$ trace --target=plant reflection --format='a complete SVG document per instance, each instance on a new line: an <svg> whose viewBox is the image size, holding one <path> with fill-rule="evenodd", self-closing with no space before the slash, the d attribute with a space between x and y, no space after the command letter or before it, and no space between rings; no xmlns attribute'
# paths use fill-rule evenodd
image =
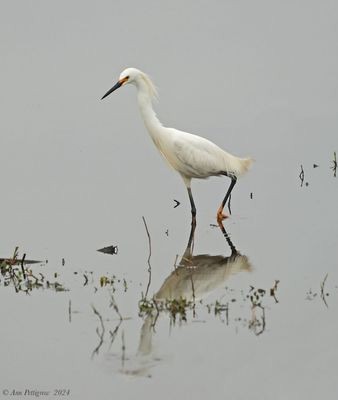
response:
<svg viewBox="0 0 338 400"><path fill-rule="evenodd" d="M16 293L23 292L29 294L34 289L47 289L54 290L58 292L63 292L68 290L62 284L57 281L51 282L45 275L40 272L33 274L33 272L29 265L36 264L41 264L41 261L33 260L28 260L25 258L26 254L24 254L20 260L19 255L19 250L16 246L12 257L8 258L0 258L0 282L4 287L12 286ZM57 274L54 272L54 278L57 278Z"/></svg>
<svg viewBox="0 0 338 400"><path fill-rule="evenodd" d="M154 356L152 343L158 319L162 314L168 314L170 318L170 325L187 321L187 312L192 311L194 318L196 314L196 304L198 305L210 294L220 288L225 287L225 283L231 276L240 272L248 272L253 269L247 257L241 254L236 248L222 224L220 227L231 252L229 256L203 254L193 255L195 231L195 225L192 224L186 249L178 264L165 280L160 288L150 300L145 295L139 303L140 315L144 320L141 330L137 355L138 363L133 367L123 368L122 372L126 374L149 376L149 371L161 358ZM224 305L217 301L214 306L215 316L225 312L228 320L228 305ZM149 281L147 286L149 290Z"/></svg>

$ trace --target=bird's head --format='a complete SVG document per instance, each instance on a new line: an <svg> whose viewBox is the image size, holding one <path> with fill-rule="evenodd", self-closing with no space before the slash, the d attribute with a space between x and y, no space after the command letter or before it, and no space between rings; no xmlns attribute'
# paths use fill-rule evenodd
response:
<svg viewBox="0 0 338 400"><path fill-rule="evenodd" d="M101 99L102 100L117 89L127 84L132 84L138 87L142 86L147 89L151 97L156 97L157 93L156 89L154 85L148 76L143 72L135 68L128 68L121 72L120 76L117 82Z"/></svg>

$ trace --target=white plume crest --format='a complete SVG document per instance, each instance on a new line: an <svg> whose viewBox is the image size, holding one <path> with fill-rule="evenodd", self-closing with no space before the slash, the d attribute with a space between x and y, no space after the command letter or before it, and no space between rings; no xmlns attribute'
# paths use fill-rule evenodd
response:
<svg viewBox="0 0 338 400"><path fill-rule="evenodd" d="M148 75L143 72L142 71L141 77L144 81L145 82L148 89L149 93L153 99L158 99L158 92L156 87Z"/></svg>

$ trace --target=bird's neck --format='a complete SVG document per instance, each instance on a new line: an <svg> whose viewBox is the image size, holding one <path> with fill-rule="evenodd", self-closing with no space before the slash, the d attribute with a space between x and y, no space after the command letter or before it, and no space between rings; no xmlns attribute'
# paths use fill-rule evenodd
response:
<svg viewBox="0 0 338 400"><path fill-rule="evenodd" d="M144 84L138 86L138 103L141 115L145 125L150 135L155 143L156 144L158 138L161 132L161 128L163 127L161 123L157 117L152 104L152 98L150 94L148 89L144 83Z"/></svg>

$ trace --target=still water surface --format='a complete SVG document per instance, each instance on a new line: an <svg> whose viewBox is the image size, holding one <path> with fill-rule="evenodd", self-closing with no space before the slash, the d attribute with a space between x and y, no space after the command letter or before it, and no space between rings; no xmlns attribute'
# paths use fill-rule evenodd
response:
<svg viewBox="0 0 338 400"><path fill-rule="evenodd" d="M0 398L28 398L24 390L51 392L39 398L104 399L182 399L286 400L338 399L337 367L338 247L337 179L331 167L337 144L338 117L337 1L216 1L212 3L144 0L131 5L119 0L96 3L77 0L52 2L5 2L0 18L1 44L0 138L1 222L0 259L12 256L15 246L30 259L45 262L27 265L43 287L17 292L4 276L0 275ZM104 103L99 100L126 66L133 66L148 72L160 90L160 103L155 107L163 124L207 137L221 147L238 156L256 159L251 171L237 183L232 196L232 216L223 223L229 239L214 225L216 212L229 184L226 178L192 182L197 211L197 224L192 255L186 252L190 234L190 204L182 180L163 163L142 125L133 88L124 88ZM118 246L118 254L108 255L96 251L111 245ZM150 260L148 237L142 217L146 220L151 240ZM298 175L304 170L303 185Z"/></svg>
<svg viewBox="0 0 338 400"><path fill-rule="evenodd" d="M312 159L303 165L305 178L303 184L300 179L301 163L295 160L283 166L271 164L269 174L262 183L257 175L260 169L256 162L248 176L240 181L232 199L233 214L224 224L226 232L217 227L210 208L222 188L226 189L226 179L197 183L198 222L193 245L187 248L190 232L189 207L183 191L180 205L174 209L174 200L164 207L162 220L148 210L145 220L149 231L151 250L141 212L136 209L129 235L100 244L119 246L113 255L98 253L94 247L68 256L52 253L49 262L29 266L35 276L44 276L43 287L16 293L12 283L5 287L6 279L1 279L0 301L3 305L1 313L1 352L3 389L50 391L50 399L54 390L63 389L70 390L69 398L180 398L188 391L193 398L266 399L314 399L324 395L332 400L337 392L337 333L338 329L337 216L336 210L337 182L330 167L332 153L325 160ZM156 196L149 196L149 202L156 202ZM54 281L61 285L55 290Z"/></svg>

